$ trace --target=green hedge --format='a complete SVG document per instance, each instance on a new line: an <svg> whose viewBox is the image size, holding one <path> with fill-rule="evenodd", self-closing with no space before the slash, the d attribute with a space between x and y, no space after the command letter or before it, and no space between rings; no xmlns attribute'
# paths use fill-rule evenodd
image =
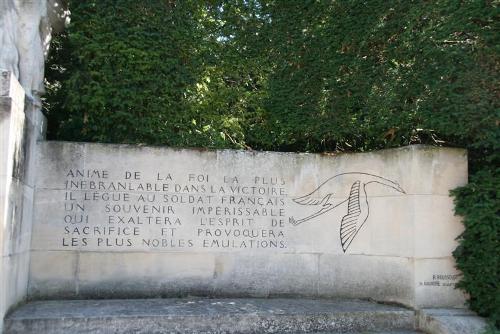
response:
<svg viewBox="0 0 500 334"><path fill-rule="evenodd" d="M476 173L471 177L467 186L454 190L456 209L456 213L465 217L464 221L465 229L460 238L460 246L455 250L454 255L457 260L457 266L464 274L459 286L469 292L470 296L469 302L471 307L483 315L490 316L492 321L499 327L500 321L500 221L500 170L498 168L492 170L484 169Z"/></svg>
<svg viewBox="0 0 500 334"><path fill-rule="evenodd" d="M100 1L71 1L72 23L65 33L55 39L47 70L48 92L45 102L49 123L48 136L53 139L191 146L320 152L327 151L363 151L418 143L464 147L469 150L471 178L469 186L456 191L457 213L464 216L467 228L456 254L459 267L465 274L460 286L471 294L471 306L481 314L490 316L499 324L498 294L498 244L498 195L490 186L499 184L500 142L498 96L499 41L497 3L489 1L320 1L304 0L298 1L216 0L208 2L189 0L156 0L144 2L128 0Z"/></svg>

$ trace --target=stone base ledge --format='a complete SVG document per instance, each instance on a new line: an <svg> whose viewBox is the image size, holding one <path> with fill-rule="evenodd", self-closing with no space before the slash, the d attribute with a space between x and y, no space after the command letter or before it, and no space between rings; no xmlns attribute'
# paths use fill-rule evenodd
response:
<svg viewBox="0 0 500 334"><path fill-rule="evenodd" d="M308 333L312 334L355 333L415 334L424 332L430 334L481 334L486 328L486 321L469 310L434 308L415 311L404 307L376 303L362 300L336 299L279 298L273 299L251 298L207 298L192 297L188 298L146 299L69 300L34 301L19 307L5 318L5 334L82 333L221 333L243 334L250 333Z"/></svg>
<svg viewBox="0 0 500 334"><path fill-rule="evenodd" d="M484 332L487 325L485 320L477 315L473 312L466 309L453 309L434 308L430 309L423 309L417 312L418 329L419 329L431 334L480 334Z"/></svg>
<svg viewBox="0 0 500 334"><path fill-rule="evenodd" d="M357 300L295 299L226 299L187 298L179 299L91 300L53 301L39 301L29 303L19 308L8 316L5 321L5 334L56 333L171 333L232 333L237 334L264 333L309 333L382 332L386 333L413 332L415 323L415 312L405 308Z"/></svg>

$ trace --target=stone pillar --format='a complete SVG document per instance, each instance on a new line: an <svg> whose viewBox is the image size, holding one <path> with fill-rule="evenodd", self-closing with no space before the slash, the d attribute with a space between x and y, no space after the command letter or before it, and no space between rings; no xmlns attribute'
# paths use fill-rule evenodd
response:
<svg viewBox="0 0 500 334"><path fill-rule="evenodd" d="M38 98L44 91L44 63L47 55L52 34L62 31L69 14L64 2L60 0L1 0L0 5L0 58L0 68L10 71L18 80L28 96Z"/></svg>
<svg viewBox="0 0 500 334"><path fill-rule="evenodd" d="M0 260L0 332L5 313L13 306L25 299L27 292L33 204L34 184L33 166L35 142L43 137L45 120L40 111L40 106L25 96L25 92L12 73L1 69L0 74Z"/></svg>
<svg viewBox="0 0 500 334"><path fill-rule="evenodd" d="M0 162L0 332L2 331L4 314L12 307L26 298L27 292L32 221L34 173L33 162L35 142L43 138L44 134L45 119L41 112L40 96L44 90L44 65L52 34L60 32L68 19L68 12L65 2L60 0L0 0Z"/></svg>

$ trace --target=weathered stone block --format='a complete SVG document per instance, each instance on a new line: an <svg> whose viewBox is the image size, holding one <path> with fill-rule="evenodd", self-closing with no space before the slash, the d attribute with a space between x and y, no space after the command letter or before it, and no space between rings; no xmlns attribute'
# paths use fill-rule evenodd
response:
<svg viewBox="0 0 500 334"><path fill-rule="evenodd" d="M77 273L79 264L79 253L72 251L31 251L30 277L29 292L31 299L42 299L49 298L56 295L62 298L74 297L78 295L79 282Z"/></svg>
<svg viewBox="0 0 500 334"><path fill-rule="evenodd" d="M465 307L465 296L461 290L456 289L455 285L459 281L461 274L455 267L455 262L452 256L440 258L420 258L415 259L415 303L419 308L438 307L450 307L461 308Z"/></svg>
<svg viewBox="0 0 500 334"><path fill-rule="evenodd" d="M159 296L176 294L271 296L284 295L365 298L402 303L415 307L423 305L457 306L462 295L443 285L431 299L426 299L428 286L434 274L447 275L453 267L451 253L456 245L455 238L463 228L454 214L449 190L466 182L466 156L463 150L417 146L359 154L327 155L237 151L229 150L214 151L81 143L44 142L39 144L36 184L32 248L42 256L53 251L65 251L78 254L76 294L83 297ZM32 275L43 268L32 266ZM429 265L421 261L428 260L435 264Z"/></svg>
<svg viewBox="0 0 500 334"><path fill-rule="evenodd" d="M355 298L366 298L367 295L376 300L383 300L389 302L395 302L407 305L415 305L413 291L413 279L414 273L413 264L411 258L401 257L354 255L349 256L343 255L331 255L323 254L320 258L319 270L320 274L319 279L319 291L324 295L332 297Z"/></svg>
<svg viewBox="0 0 500 334"><path fill-rule="evenodd" d="M28 170L33 167L33 148L34 138L41 138L35 132L39 125L32 122L26 115L27 108L33 107L33 103L26 99L24 91L12 73L0 69L0 331L2 327L3 316L11 307L24 300L27 294L29 259L29 250L31 246L32 209L34 192L33 188L34 182Z"/></svg>
<svg viewBox="0 0 500 334"><path fill-rule="evenodd" d="M235 255L225 254L217 256L214 275L215 281L215 295L246 296L259 297L282 296L318 296L319 267L318 254L275 254L271 255L257 254Z"/></svg>
<svg viewBox="0 0 500 334"><path fill-rule="evenodd" d="M79 293L83 295L92 295L102 297L118 297L122 298L144 296L152 297L171 296L177 296L189 293L190 288L195 293L208 294L212 289L212 284L215 260L212 254L155 253L136 252L132 253L112 252L104 254L93 252L82 252L79 259L78 270Z"/></svg>
<svg viewBox="0 0 500 334"><path fill-rule="evenodd" d="M377 332L414 334L403 330L412 330L415 323L415 315L413 311L398 307L371 303L364 301L293 299L209 299L191 298L187 299L110 300L50 301L29 303L12 313L6 321L6 330L7 334L52 333L144 333L151 334L170 333L181 334L204 333L222 334L285 333L330 333Z"/></svg>

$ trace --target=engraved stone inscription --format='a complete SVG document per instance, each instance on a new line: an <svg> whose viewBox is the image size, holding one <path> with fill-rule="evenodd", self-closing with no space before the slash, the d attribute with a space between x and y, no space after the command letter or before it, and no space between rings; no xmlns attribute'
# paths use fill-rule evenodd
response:
<svg viewBox="0 0 500 334"><path fill-rule="evenodd" d="M445 287L450 287L455 288L456 285L461 276L461 274L457 273L447 273L445 274L441 273L439 274L432 274L431 280L430 280L419 282L419 286Z"/></svg>
<svg viewBox="0 0 500 334"><path fill-rule="evenodd" d="M226 175L219 177L201 173L174 174L161 171L146 173L142 171L128 170L119 175L107 169L68 169L62 179L64 186L64 214L60 217L61 221L59 232L60 244L63 248L94 249L156 249L183 250L191 248L200 249L287 249L285 226L286 210L285 212L286 181L279 177L272 177L236 175Z"/></svg>

